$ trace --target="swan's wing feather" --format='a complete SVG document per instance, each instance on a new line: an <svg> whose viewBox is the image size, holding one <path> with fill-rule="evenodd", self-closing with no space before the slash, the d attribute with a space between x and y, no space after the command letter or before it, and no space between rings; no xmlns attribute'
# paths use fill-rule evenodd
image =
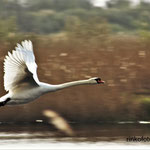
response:
<svg viewBox="0 0 150 150"><path fill-rule="evenodd" d="M11 52L13 53L8 52L8 56L5 57L4 64L4 86L6 91L12 90L14 88L20 84L24 83L28 83L28 85L32 85L33 86L38 85L39 79L38 81L37 72L37 66L35 62L35 58L34 56L32 42L26 40L22 42L22 45L18 44L17 45L16 49Z"/></svg>

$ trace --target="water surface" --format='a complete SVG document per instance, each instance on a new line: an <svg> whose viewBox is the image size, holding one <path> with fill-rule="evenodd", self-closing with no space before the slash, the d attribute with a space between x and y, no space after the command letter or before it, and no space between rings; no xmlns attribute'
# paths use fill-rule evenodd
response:
<svg viewBox="0 0 150 150"><path fill-rule="evenodd" d="M71 124L74 130L76 135L74 137L70 137L59 131L52 126L46 123L41 122L37 123L38 122L30 123L0 123L0 149L134 149L150 149L150 142L127 142L127 138L134 136L139 137L143 136L146 137L150 137L150 124L124 123L109 123L105 124L101 123L95 124L84 124L80 125L75 123Z"/></svg>

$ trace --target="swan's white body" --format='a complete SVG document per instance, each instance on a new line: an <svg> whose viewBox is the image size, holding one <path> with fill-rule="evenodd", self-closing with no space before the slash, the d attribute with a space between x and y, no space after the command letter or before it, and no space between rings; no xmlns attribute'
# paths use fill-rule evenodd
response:
<svg viewBox="0 0 150 150"><path fill-rule="evenodd" d="M82 80L55 85L48 84L46 83L40 82L37 76L37 66L35 62L35 58L34 56L32 42L26 40L22 42L22 45L18 44L16 48L10 54L9 52L4 61L4 86L6 91L9 93L0 98L0 105L2 106L6 104L10 105L27 103L34 100L35 99L46 93L55 91L72 86L85 84L89 84L104 83L100 78L93 78L86 80Z"/></svg>

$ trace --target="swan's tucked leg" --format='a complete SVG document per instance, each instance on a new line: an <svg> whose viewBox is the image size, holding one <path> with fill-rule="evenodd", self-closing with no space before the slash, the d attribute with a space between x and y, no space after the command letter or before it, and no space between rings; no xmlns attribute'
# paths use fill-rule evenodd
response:
<svg viewBox="0 0 150 150"><path fill-rule="evenodd" d="M11 100L12 99L8 98L4 101L2 102L0 102L0 107L5 106L7 102Z"/></svg>

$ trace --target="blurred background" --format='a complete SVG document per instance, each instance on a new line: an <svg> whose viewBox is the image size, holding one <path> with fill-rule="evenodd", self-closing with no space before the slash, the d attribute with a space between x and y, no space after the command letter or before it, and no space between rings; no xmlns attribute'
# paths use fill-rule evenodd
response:
<svg viewBox="0 0 150 150"><path fill-rule="evenodd" d="M74 80L85 79L91 77L99 76L107 82L104 86L95 85L74 87L46 95L41 97L37 100L25 105L15 106L11 107L7 106L0 108L0 121L33 121L44 118L41 112L46 109L54 110L71 122L78 122L82 123L86 122L115 121L126 121L149 120L150 112L150 35L150 2L142 0L138 1L120 0L64 0L0 0L0 86L0 96L5 94L3 83L3 60L8 51L14 50L15 45L25 39L32 40L38 68L38 74L40 81L47 82L53 84L57 84Z"/></svg>

